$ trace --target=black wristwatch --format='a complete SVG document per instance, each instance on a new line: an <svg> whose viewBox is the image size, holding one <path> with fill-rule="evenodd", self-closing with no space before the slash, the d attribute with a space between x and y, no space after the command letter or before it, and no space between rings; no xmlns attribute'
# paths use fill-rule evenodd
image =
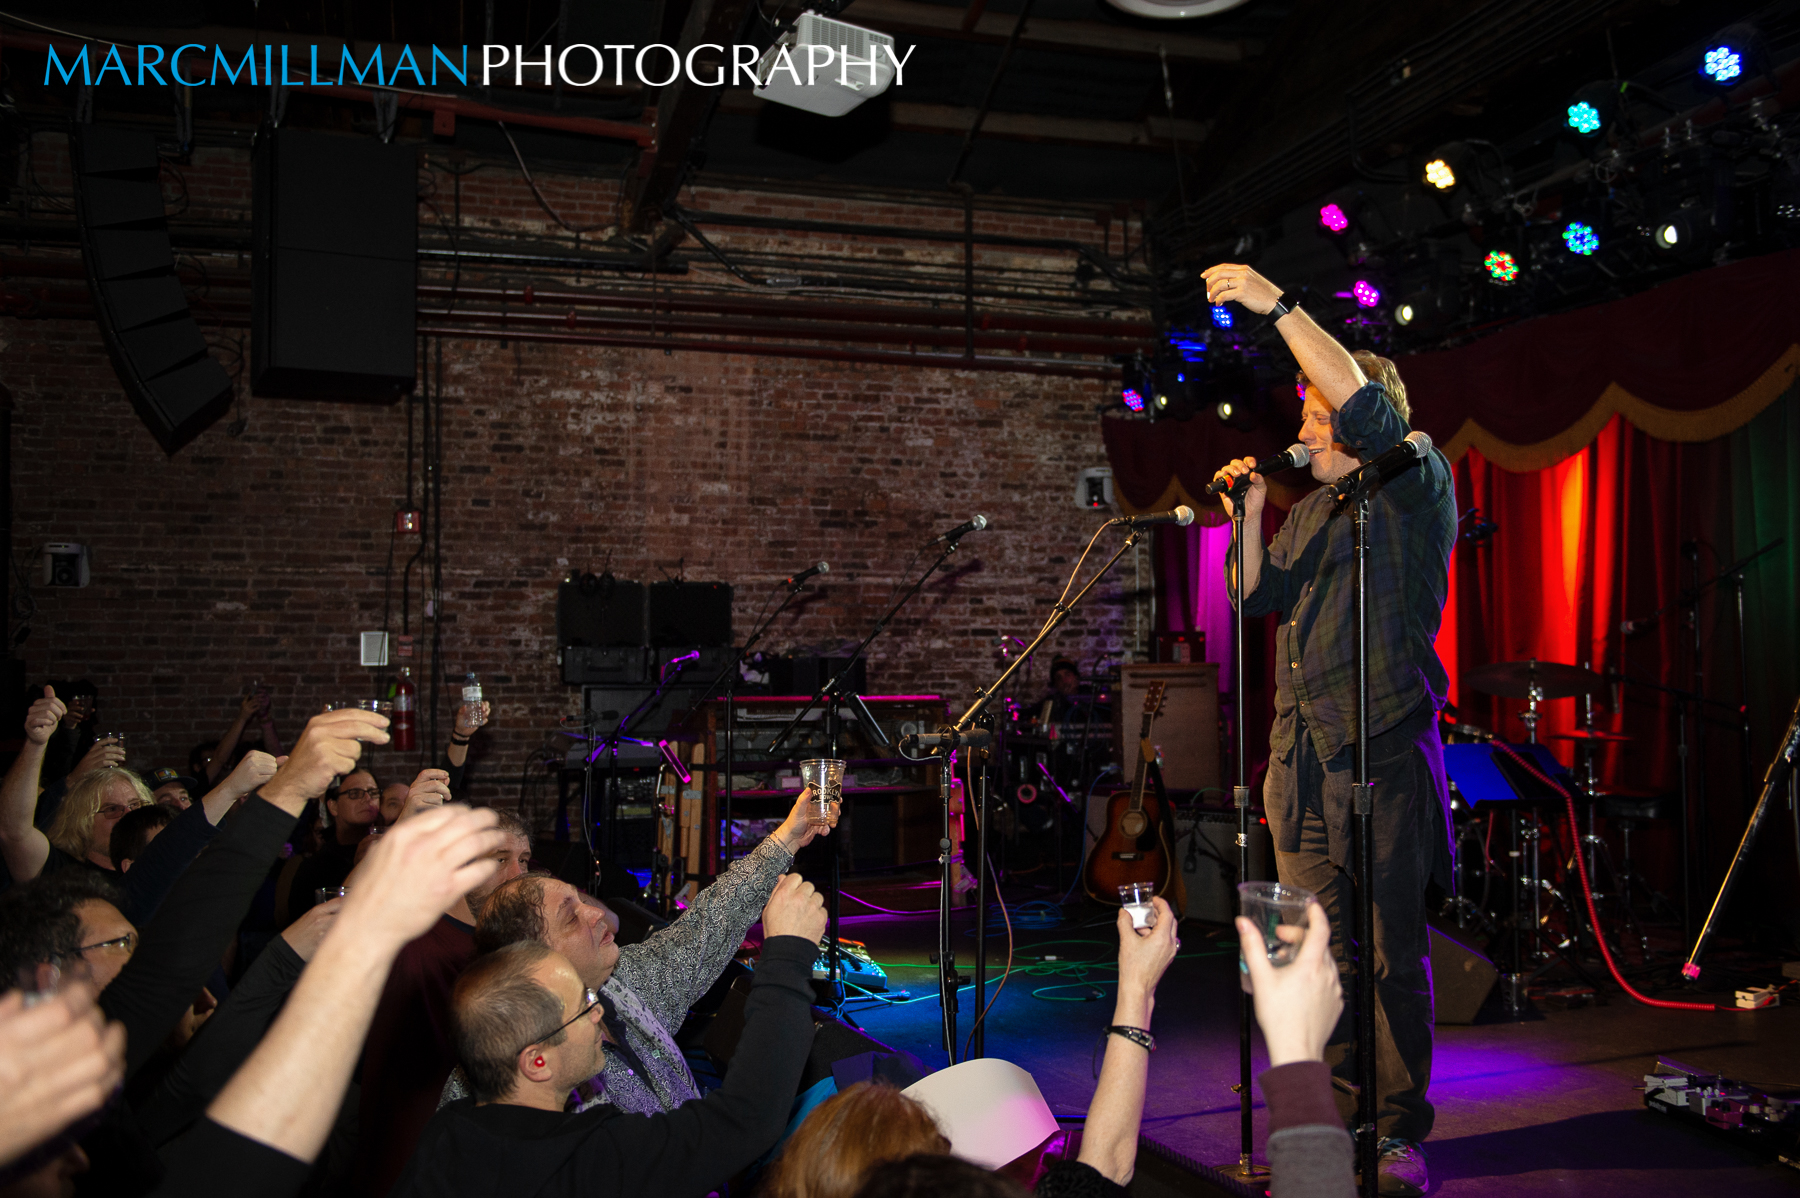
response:
<svg viewBox="0 0 1800 1198"><path fill-rule="evenodd" d="M1300 303L1298 299L1294 300L1291 304L1284 304L1279 296L1267 317L1269 323L1273 324L1286 315L1299 309Z"/></svg>

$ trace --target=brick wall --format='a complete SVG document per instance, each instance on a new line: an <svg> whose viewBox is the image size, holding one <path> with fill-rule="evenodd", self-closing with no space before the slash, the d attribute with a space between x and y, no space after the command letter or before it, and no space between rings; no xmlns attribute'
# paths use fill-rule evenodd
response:
<svg viewBox="0 0 1800 1198"><path fill-rule="evenodd" d="M870 679L876 691L934 691L960 698L995 672L994 635L1034 633L1098 519L1072 504L1076 471L1105 462L1095 411L1108 388L1086 381L660 351L448 340L443 343L443 650L452 685L468 667L481 673L497 715L475 758L474 796L491 801L517 796L522 762L580 699L557 679L553 623L556 583L575 567L651 582L668 574L735 583L740 637L775 580L823 557L833 573L771 633L771 649L855 641L878 614L914 548L979 511L993 522L873 648ZM280 727L289 738L324 701L369 695L371 674L357 665L356 632L381 627L387 591L400 630L400 568L419 544L413 537L390 543L392 515L406 491L406 409L251 398L241 436L219 424L170 460L133 415L91 324L0 320L0 378L14 393L14 542L22 559L47 540L76 540L92 547L94 585L83 591L31 587L38 610L22 652L31 678L89 676L101 687L106 721L130 735L133 765L182 761L190 744L220 735L251 677L273 687ZM1088 661L1117 650L1132 608L1117 601L1134 584L1128 558L1122 578L1073 617L1055 645ZM482 172L492 193L476 203L465 182L464 219L531 225L543 216L514 176ZM229 216L243 161L213 150L187 171L189 187L218 216ZM425 642L417 571L412 584L413 631ZM386 753L384 773L404 777L416 764ZM931 211L931 224L948 225L961 214ZM446 728L454 687L442 697Z"/></svg>

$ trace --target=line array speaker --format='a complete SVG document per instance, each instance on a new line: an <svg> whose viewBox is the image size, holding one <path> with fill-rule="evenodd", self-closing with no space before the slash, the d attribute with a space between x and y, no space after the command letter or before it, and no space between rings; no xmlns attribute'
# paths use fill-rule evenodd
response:
<svg viewBox="0 0 1800 1198"><path fill-rule="evenodd" d="M135 410L166 452L172 454L217 420L229 406L232 390L231 376L210 355L176 275L161 191L160 166L153 134L77 123L70 134L77 213L85 269L97 312L99 326L117 374Z"/></svg>
<svg viewBox="0 0 1800 1198"><path fill-rule="evenodd" d="M417 148L372 140L266 126L258 133L253 156L253 292L252 385L257 396L390 402L413 389L416 377Z"/></svg>

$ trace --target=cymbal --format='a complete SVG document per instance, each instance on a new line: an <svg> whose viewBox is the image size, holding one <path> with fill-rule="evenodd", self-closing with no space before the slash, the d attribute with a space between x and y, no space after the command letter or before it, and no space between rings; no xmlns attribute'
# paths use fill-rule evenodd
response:
<svg viewBox="0 0 1800 1198"><path fill-rule="evenodd" d="M1495 662L1464 672L1461 681L1477 690L1502 697L1527 699L1534 680L1539 690L1541 699L1556 699L1603 691L1607 685L1606 680L1592 671L1563 663L1539 661Z"/></svg>
<svg viewBox="0 0 1800 1198"><path fill-rule="evenodd" d="M1577 730L1570 733L1551 734L1550 739L1588 740L1603 742L1624 742L1632 739L1630 735L1601 730Z"/></svg>

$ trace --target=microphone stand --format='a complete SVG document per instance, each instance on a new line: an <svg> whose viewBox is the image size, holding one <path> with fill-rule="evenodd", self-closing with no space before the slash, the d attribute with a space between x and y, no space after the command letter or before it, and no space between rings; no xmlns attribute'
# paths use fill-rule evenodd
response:
<svg viewBox="0 0 1800 1198"><path fill-rule="evenodd" d="M1232 499L1234 594L1232 707L1234 730L1235 781L1232 800L1237 814L1238 882L1251 881L1250 818L1245 717L1244 590L1244 556L1245 484L1229 488ZM1260 1181L1268 1176L1268 1170L1253 1164L1252 1067L1252 1029L1254 1022L1253 996L1239 988L1239 1079L1235 1089L1240 1101L1240 1149L1237 1167L1223 1170L1227 1175L1246 1182Z"/></svg>
<svg viewBox="0 0 1800 1198"><path fill-rule="evenodd" d="M788 585L787 593L779 604L752 632L730 660L706 685L701 694L701 701L705 701L724 682L725 724L724 772L722 784L719 788L721 829L724 834L718 852L721 874L732 859L731 815L734 798L735 738L735 688L741 675L740 668L748 653L762 638L774 622L807 585L803 582Z"/></svg>
<svg viewBox="0 0 1800 1198"><path fill-rule="evenodd" d="M607 821L605 844L608 859L616 861L613 855L617 850L617 817L619 772L618 747L621 741L632 738L626 736L627 727L643 712L654 707L667 690L671 682L678 679L689 663L684 661L663 676L656 688L628 713L620 718L613 731L584 755L584 768L590 780L594 760L603 752L609 753L609 763L605 817ZM584 821L591 821L591 813L584 810ZM591 781L588 787L591 794Z"/></svg>
<svg viewBox="0 0 1800 1198"><path fill-rule="evenodd" d="M977 690L975 701L944 734L938 750L944 758L941 786L944 820L939 860L941 873L938 958L944 1039L950 1065L956 1063L957 995L950 922L950 897L953 881L949 819L950 773L954 766L954 748L965 739L1003 688L1121 558L1139 542L1143 528L1126 520L1113 520L1109 524L1127 524L1129 534L1119 548L1070 600L1057 602L1039 633L1017 654L993 683ZM986 818L986 777L984 764L977 828L977 954L975 970L978 1005L985 989ZM978 1010L977 1033L982 1034L975 1055L984 1055L985 1010ZM976 740L986 740L982 733L975 733Z"/></svg>
<svg viewBox="0 0 1800 1198"><path fill-rule="evenodd" d="M768 751L772 758L805 718L821 701L825 701L825 727L828 743L827 756L839 758L839 705L841 698L838 691L866 650L904 606L918 594L929 579L957 551L960 535L948 539L939 555L873 626L836 675L820 686L772 741ZM843 987L840 975L838 934L840 913L840 856L835 847L829 854L829 875L827 904L828 926L826 937L827 977L834 1014L842 1009ZM950 1045L951 1063L954 1063L954 1047Z"/></svg>
<svg viewBox="0 0 1800 1198"><path fill-rule="evenodd" d="M1355 1137L1364 1198L1378 1198L1379 1188L1376 1117L1378 1107L1376 1050L1374 909L1373 890L1374 860L1372 784L1369 780L1367 714L1369 707L1367 577L1370 506L1369 492L1380 476L1372 470L1336 484L1340 507L1351 504L1354 531L1357 695L1356 702L1356 747L1352 785L1356 899L1356 949L1355 958L1358 1119Z"/></svg>

